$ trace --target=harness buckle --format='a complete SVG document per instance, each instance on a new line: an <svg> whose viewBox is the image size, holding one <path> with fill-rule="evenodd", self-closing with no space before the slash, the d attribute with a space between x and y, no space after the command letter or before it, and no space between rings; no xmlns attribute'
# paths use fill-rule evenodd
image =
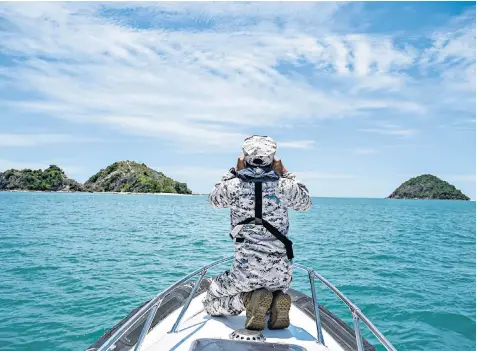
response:
<svg viewBox="0 0 477 351"><path fill-rule="evenodd" d="M263 225L263 223L262 218L259 218L255 217L255 225Z"/></svg>

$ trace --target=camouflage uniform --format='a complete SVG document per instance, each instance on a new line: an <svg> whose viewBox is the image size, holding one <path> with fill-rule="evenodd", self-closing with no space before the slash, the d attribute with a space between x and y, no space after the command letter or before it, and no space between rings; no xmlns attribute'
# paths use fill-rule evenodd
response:
<svg viewBox="0 0 477 351"><path fill-rule="evenodd" d="M292 277L292 262L287 258L284 245L262 226L253 224L237 226L241 221L255 216L255 186L253 182L244 181L229 171L215 187L209 197L209 202L213 208L230 208L231 224L231 233L235 242L235 259L231 270L214 278L209 288L204 301L205 310L211 315L236 315L243 311L242 293L262 288L273 291L278 290L288 290ZM276 180L262 182L262 204L263 212L262 217L280 231L283 235L287 235L289 227L288 210L290 208L300 211L307 211L312 205L307 188L297 180L292 173L286 173ZM243 238L244 242L236 242L235 238Z"/></svg>

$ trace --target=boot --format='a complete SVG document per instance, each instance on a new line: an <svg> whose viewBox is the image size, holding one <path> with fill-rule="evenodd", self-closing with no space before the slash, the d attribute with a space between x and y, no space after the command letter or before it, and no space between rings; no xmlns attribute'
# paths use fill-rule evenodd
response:
<svg viewBox="0 0 477 351"><path fill-rule="evenodd" d="M265 329L266 314L270 308L272 301L273 297L273 293L265 289L259 289L252 292L248 292L243 294L243 303L246 310L246 319L245 328L251 330L261 330Z"/></svg>
<svg viewBox="0 0 477 351"><path fill-rule="evenodd" d="M268 324L269 329L283 329L288 328L290 323L289 316L289 311L291 307L291 296L281 291L277 291L273 293L273 300L271 305L270 318Z"/></svg>

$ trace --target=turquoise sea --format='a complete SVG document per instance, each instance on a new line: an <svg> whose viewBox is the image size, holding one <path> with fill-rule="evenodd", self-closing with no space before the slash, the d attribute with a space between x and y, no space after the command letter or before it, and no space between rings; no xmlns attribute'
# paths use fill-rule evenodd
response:
<svg viewBox="0 0 477 351"><path fill-rule="evenodd" d="M228 236L228 210L215 210L208 207L206 196L182 196L40 193L0 193L0 350L83 350L134 308L189 272L210 261L233 254L233 246ZM316 269L346 294L388 338L400 350L475 350L476 333L475 296L475 202L315 198L313 209L305 213L292 213L290 235L294 242L296 261ZM321 303L346 321L352 322L345 306L327 290L319 287L318 294ZM296 271L293 286L309 294L306 276Z"/></svg>

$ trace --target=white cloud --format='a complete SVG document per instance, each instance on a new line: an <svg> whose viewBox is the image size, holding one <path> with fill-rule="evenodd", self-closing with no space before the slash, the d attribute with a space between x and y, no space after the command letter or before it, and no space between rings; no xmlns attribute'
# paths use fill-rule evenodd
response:
<svg viewBox="0 0 477 351"><path fill-rule="evenodd" d="M324 172L314 171L296 171L298 172L293 172L299 179L303 181L310 180L326 180L324 179L331 180L346 180L355 178L355 175L351 174L335 173Z"/></svg>
<svg viewBox="0 0 477 351"><path fill-rule="evenodd" d="M354 149L354 153L361 155L374 154L378 152L378 150L373 148L365 147L361 147L363 148L358 148Z"/></svg>
<svg viewBox="0 0 477 351"><path fill-rule="evenodd" d="M410 136L416 134L416 130L410 129L395 129L375 128L362 128L364 129L360 129L360 131L374 133L383 134L387 134L401 136Z"/></svg>
<svg viewBox="0 0 477 351"><path fill-rule="evenodd" d="M277 142L279 148L299 149L305 149L314 147L315 141L311 140L297 140L295 141L285 141Z"/></svg>
<svg viewBox="0 0 477 351"><path fill-rule="evenodd" d="M339 34L333 30L343 4L321 3L133 3L56 3L0 4L0 13L6 29L0 33L0 50L15 59L11 65L0 69L0 89L19 92L24 98L10 100L4 95L0 104L30 114L34 113L81 123L100 124L132 134L164 139L196 152L217 151L217 146L240 144L253 128L292 124L296 121L360 116L383 110L410 115L459 108L470 109L470 103L456 104L462 97L462 83L475 69L475 26L463 20L434 35L432 47L421 56L412 46L397 47L391 36L372 34ZM416 129L402 128L364 128L367 132L406 136L415 135ZM446 72L437 74L440 84L437 99L424 96L421 92L435 87L437 72L425 73L445 66ZM310 66L310 73L284 72L279 67L284 62L296 68L304 62ZM307 148L313 145L310 141L284 141L282 147ZM407 70L421 67L422 80L416 80ZM130 27L135 20L148 22L143 30ZM448 60L467 63L454 70ZM120 12L127 7L129 18ZM475 95L465 98L475 103ZM106 17L104 10L115 12ZM188 27L183 23L196 25Z"/></svg>
<svg viewBox="0 0 477 351"><path fill-rule="evenodd" d="M475 118L467 118L465 119L459 119L453 120L447 123L439 125L440 128L444 128L448 130L460 131L465 132L470 132L475 133L476 131L476 122Z"/></svg>
<svg viewBox="0 0 477 351"><path fill-rule="evenodd" d="M459 16L454 18L450 23L433 33L431 37L432 43L431 47L423 51L420 60L423 68L428 70L437 66L444 66L447 68L461 68L468 65L475 65L476 36L475 19L475 9L466 12ZM472 88L475 90L475 86Z"/></svg>
<svg viewBox="0 0 477 351"><path fill-rule="evenodd" d="M379 127L375 128L360 128L359 131L364 132L382 134L388 135L392 135L404 137L409 137L414 135L418 132L417 131L416 129L406 129L396 125L388 124L378 124Z"/></svg>
<svg viewBox="0 0 477 351"><path fill-rule="evenodd" d="M26 147L43 145L50 144L76 143L93 142L99 141L94 138L78 137L70 135L64 134L24 134L0 133L0 147Z"/></svg>

